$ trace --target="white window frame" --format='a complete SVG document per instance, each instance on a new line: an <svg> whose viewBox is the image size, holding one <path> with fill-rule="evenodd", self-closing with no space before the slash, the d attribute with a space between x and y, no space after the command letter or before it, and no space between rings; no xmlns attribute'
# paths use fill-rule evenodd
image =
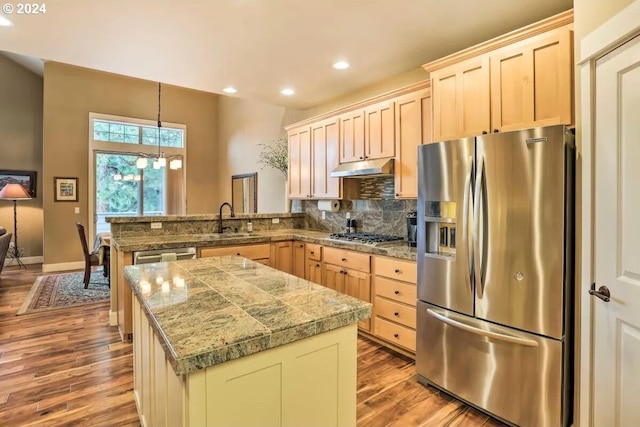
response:
<svg viewBox="0 0 640 427"><path fill-rule="evenodd" d="M152 120L134 118L90 112L88 117L89 125L88 127L89 131L88 140L89 144L88 157L88 197L88 228L89 236L95 236L96 230L96 205L95 166L95 151L104 152L128 154L144 153L151 154L155 154L159 151L157 145L150 145L118 142L100 141L94 140L94 120L100 120L109 121L154 127L157 127L157 122ZM183 191L186 196L186 173L187 151L187 126L183 124L179 124L162 121L162 128L177 129L184 131L183 148L161 146L160 149L166 156L182 155Z"/></svg>

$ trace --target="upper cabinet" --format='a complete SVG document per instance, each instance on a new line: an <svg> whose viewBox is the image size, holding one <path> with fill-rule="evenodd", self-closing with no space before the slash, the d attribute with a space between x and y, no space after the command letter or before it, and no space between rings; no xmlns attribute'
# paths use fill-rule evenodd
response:
<svg viewBox="0 0 640 427"><path fill-rule="evenodd" d="M393 101L385 101L365 107L365 160L389 157L393 157L395 153L395 113Z"/></svg>
<svg viewBox="0 0 640 427"><path fill-rule="evenodd" d="M320 121L311 125L296 127L288 130L289 155L289 171L288 175L289 189L289 198L311 198L316 199L341 197L341 183L339 178L331 178L330 174L333 169L338 166L339 158L339 118L334 118Z"/></svg>
<svg viewBox="0 0 640 427"><path fill-rule="evenodd" d="M572 71L573 67L572 52L572 33L568 27L562 27L518 43L513 46L501 49L491 55L491 98L492 128L504 131L541 126L572 123Z"/></svg>
<svg viewBox="0 0 640 427"><path fill-rule="evenodd" d="M417 146L432 142L432 135L431 116L432 108L431 89L427 88L400 97L395 99L395 127L396 133L395 140L396 148L395 165L394 169L396 198L417 198Z"/></svg>
<svg viewBox="0 0 640 427"><path fill-rule="evenodd" d="M444 68L432 73L433 101L433 118L434 140L439 141L478 135L488 131L490 126L490 100L489 57L473 58Z"/></svg>
<svg viewBox="0 0 640 427"><path fill-rule="evenodd" d="M491 132L507 131L548 125L573 123L573 92L572 77L573 73L572 34L573 11L568 11L422 66L431 73L433 102L433 139L439 141L474 136Z"/></svg>
<svg viewBox="0 0 640 427"><path fill-rule="evenodd" d="M341 124L340 131L340 163L352 162L353 161L364 160L365 152L365 111L362 109L357 109L343 114L340 117Z"/></svg>
<svg viewBox="0 0 640 427"><path fill-rule="evenodd" d="M344 163L388 157L394 157L395 151L395 113L393 101L384 101L345 113L340 116L341 121L340 142L340 163Z"/></svg>

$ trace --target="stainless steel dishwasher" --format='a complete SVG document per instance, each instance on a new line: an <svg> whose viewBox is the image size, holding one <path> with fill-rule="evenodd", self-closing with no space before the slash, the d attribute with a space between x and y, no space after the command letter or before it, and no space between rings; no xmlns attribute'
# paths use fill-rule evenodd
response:
<svg viewBox="0 0 640 427"><path fill-rule="evenodd" d="M182 248L177 248L154 250L134 251L133 256L133 265L170 261L192 259L197 258L197 252L195 247L180 247Z"/></svg>

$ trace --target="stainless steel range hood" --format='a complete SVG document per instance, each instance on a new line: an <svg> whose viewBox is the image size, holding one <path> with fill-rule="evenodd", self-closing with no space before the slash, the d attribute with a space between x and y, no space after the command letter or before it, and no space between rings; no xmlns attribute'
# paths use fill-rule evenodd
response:
<svg viewBox="0 0 640 427"><path fill-rule="evenodd" d="M386 176L393 175L394 171L394 158L384 158L382 159L366 160L341 164L332 171L330 175L332 177L353 177Z"/></svg>

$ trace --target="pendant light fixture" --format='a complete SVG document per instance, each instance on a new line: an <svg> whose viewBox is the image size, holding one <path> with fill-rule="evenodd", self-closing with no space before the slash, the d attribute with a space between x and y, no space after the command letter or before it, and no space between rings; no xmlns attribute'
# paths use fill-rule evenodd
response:
<svg viewBox="0 0 640 427"><path fill-rule="evenodd" d="M157 153L152 154L144 153L139 153L139 156L136 162L136 167L139 169L145 169L148 165L148 159L153 159L152 164L154 169L159 169L167 166L167 160L169 160L169 168L174 170L182 168L182 156L180 155L165 157L163 152L161 152L161 142L160 137L162 125L161 118L161 84L159 81L158 86L158 105L157 128L157 147L158 149Z"/></svg>

